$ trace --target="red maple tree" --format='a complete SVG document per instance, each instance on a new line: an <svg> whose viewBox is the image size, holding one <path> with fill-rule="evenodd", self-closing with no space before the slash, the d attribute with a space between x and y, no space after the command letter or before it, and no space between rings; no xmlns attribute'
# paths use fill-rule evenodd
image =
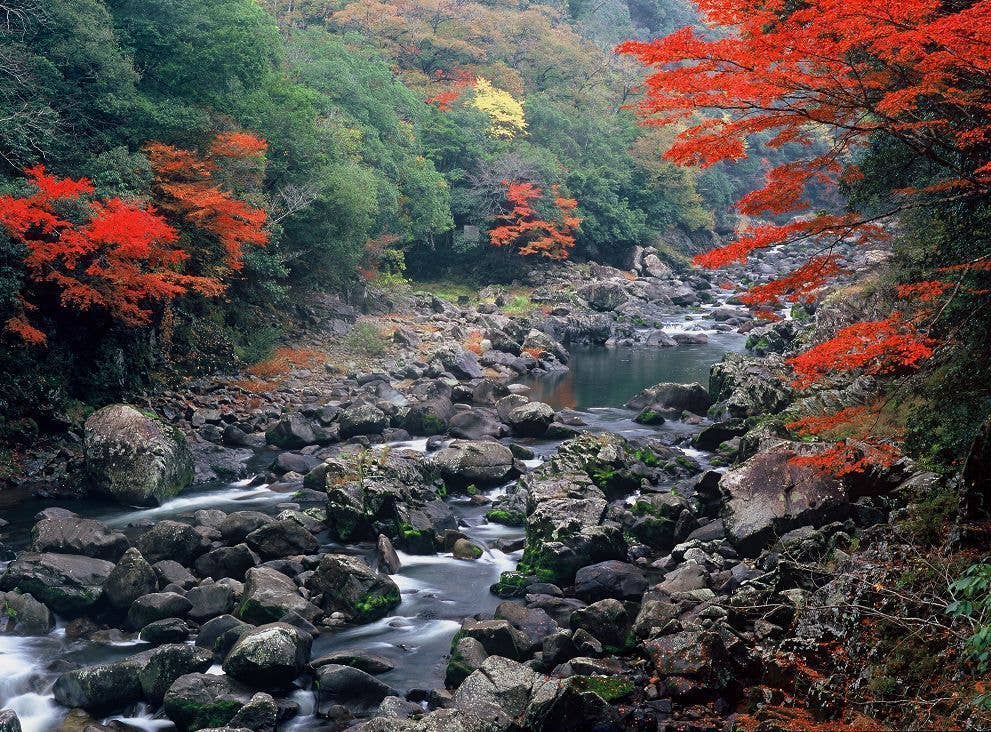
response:
<svg viewBox="0 0 991 732"><path fill-rule="evenodd" d="M765 139L771 148L795 142L813 150L812 141L828 135L829 149L770 169L764 187L747 194L737 204L738 211L759 222L743 229L731 243L696 257L695 264L712 269L747 260L750 253L803 240L820 243L825 251L790 274L753 289L742 299L759 310L770 311L788 301L808 299L842 269L830 249L842 240L863 243L887 239L886 218L915 206L987 196L991 187L991 40L991 0L950 4L941 0L803 0L698 0L708 25L720 28L718 34L688 27L653 42L627 42L617 48L651 68L639 109L647 124L679 124L680 131L665 157L678 164L703 166L744 158L753 139ZM833 338L790 360L801 387L808 387L838 372L853 371L887 376L917 369L932 355L935 344L928 332L933 303L954 287L948 281L936 279L900 287L898 295L908 302L889 317L840 329ZM760 222L759 217L775 218L807 210L810 185L834 187L864 178L852 161L857 150L880 136L894 140L928 162L935 173L926 186L890 190L888 209L866 216L856 212L814 212L785 222ZM813 462L843 470L871 461L890 462L890 448L851 452L838 442L832 453L818 456ZM988 254L943 269L943 274L991 269ZM810 434L809 425L796 423L795 428Z"/></svg>
<svg viewBox="0 0 991 732"><path fill-rule="evenodd" d="M557 214L557 220L549 220L540 217L535 205L544 197L543 191L533 183L522 181L503 181L508 210L497 217L498 225L489 231L490 243L498 247L514 245L521 256L537 255L556 260L566 259L575 243L574 234L582 220L574 214L578 204L575 199L563 197L556 186L552 186L551 193L552 202Z"/></svg>
<svg viewBox="0 0 991 732"><path fill-rule="evenodd" d="M191 291L214 297L226 288L215 266L209 274L187 271L212 269L193 262L193 253L185 246L178 227L189 222L215 236L225 249L225 266L232 270L240 269L244 244L265 244L265 212L248 206L207 182L211 164L184 150L165 156L166 145L149 145L156 174L171 181L162 185L167 194L158 207L139 201L98 198L91 180L53 177L40 165L24 171L34 191L22 196L0 195L0 227L26 247L24 265L30 282L53 288L61 308L85 312L100 309L124 325L132 326L150 323L153 304L168 301ZM6 329L25 343L40 344L46 342L46 334L31 322L30 314L39 308L25 292L18 297L16 314L5 323ZM211 155L259 155L264 149L253 136L240 133L217 137ZM196 184L186 188L173 180L196 178Z"/></svg>

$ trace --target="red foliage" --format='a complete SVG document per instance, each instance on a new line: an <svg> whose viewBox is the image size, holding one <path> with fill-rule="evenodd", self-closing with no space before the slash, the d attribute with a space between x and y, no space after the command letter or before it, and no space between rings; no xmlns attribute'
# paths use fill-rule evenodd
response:
<svg viewBox="0 0 991 732"><path fill-rule="evenodd" d="M657 41L622 43L617 50L634 56L652 69L639 110L653 124L689 120L665 155L677 164L707 165L745 157L750 136L772 132L771 147L790 142L806 143L826 129L830 133L831 151L770 169L765 187L742 198L737 207L747 215L777 215L806 208L805 192L810 183L830 185L863 177L859 170L843 167L852 150L880 132L896 138L943 169L945 177L924 191L902 191L902 195L947 192L955 196L986 194L991 182L991 109L983 92L991 79L991 56L987 20L991 10L991 0L981 0L966 7L934 0L811 0L801 3L785 3L778 0L700 0L698 4L712 26L725 26L727 32L710 34L687 27ZM822 214L781 226L761 226L746 232L728 246L695 258L697 263L710 268L745 259L754 250L803 239L873 238L883 233L879 227L855 216L837 217Z"/></svg>
<svg viewBox="0 0 991 732"><path fill-rule="evenodd" d="M181 245L180 233L166 215L176 215L175 225L187 221L214 234L225 248L229 269L240 269L243 244L265 242L265 212L247 206L208 182L213 164L190 153L154 143L148 147L161 190L168 194L159 209L137 201L95 198L93 185L88 179L63 179L48 174L42 165L24 171L35 191L25 196L0 195L0 226L27 248L24 264L31 282L53 288L61 307L85 312L100 309L127 326L150 323L152 304L168 301L192 290L211 297L225 290L216 267L208 274L193 275L180 271L190 264L192 253ZM244 132L220 136L213 146L214 154L232 157L259 155L265 144ZM22 295L17 314L6 322L6 329L26 343L39 344L46 340L45 334L31 323L27 313L37 308Z"/></svg>
<svg viewBox="0 0 991 732"><path fill-rule="evenodd" d="M745 304L765 308L782 306L785 301L794 303L810 301L815 290L820 288L838 274L844 271L838 262L839 258L834 254L814 257L797 269L785 276L752 288L739 299Z"/></svg>
<svg viewBox="0 0 991 732"><path fill-rule="evenodd" d="M490 242L495 246L516 246L518 253L525 255L538 255L557 260L566 259L575 243L574 233L582 220L573 214L578 205L577 200L560 196L556 186L552 188L553 203L557 210L558 222L540 218L534 206L543 196L541 189L532 183L503 181L506 191L506 200L510 207L509 211L496 217L499 224L489 232Z"/></svg>
<svg viewBox="0 0 991 732"><path fill-rule="evenodd" d="M447 112L451 111L454 102L458 100L467 88L474 86L476 79L476 74L467 69L456 69L452 71L438 70L433 73L433 81L446 85L446 89L426 98L426 103L435 105L440 111Z"/></svg>
<svg viewBox="0 0 991 732"><path fill-rule="evenodd" d="M821 380L831 373L859 371L866 374L883 375L902 373L916 369L921 363L932 355L935 342L917 329L917 325L904 319L901 313L896 312L885 319L855 323L838 330L833 337L788 360L797 375L795 385L801 389Z"/></svg>
<svg viewBox="0 0 991 732"><path fill-rule="evenodd" d="M201 158L192 152L156 142L148 144L145 149L156 175L156 189L160 196L162 209L184 219L200 229L213 235L224 250L224 268L238 272L243 266L244 246L249 245L264 246L268 240L268 232L264 229L267 219L266 211L249 205L223 190L214 179L217 158L242 159L261 157L267 147L265 142L247 133L228 133L217 137L211 145L209 157ZM215 264L212 271L222 274L222 268Z"/></svg>

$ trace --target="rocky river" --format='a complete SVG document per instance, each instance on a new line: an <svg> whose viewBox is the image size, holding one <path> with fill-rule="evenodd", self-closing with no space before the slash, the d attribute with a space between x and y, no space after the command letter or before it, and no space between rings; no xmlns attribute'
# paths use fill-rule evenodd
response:
<svg viewBox="0 0 991 732"><path fill-rule="evenodd" d="M762 641L778 641L795 607L753 617L735 607L756 606L789 587L776 559L781 546L837 551L856 529L884 520L886 506L833 480L802 474L787 459L803 448L765 418L796 404L780 354L809 327L791 318L763 326L732 299L738 290L668 266L650 251L639 252L630 271L570 263L531 283L529 311L506 314L507 296L494 289L475 302L451 303L426 293L372 295L356 307L333 302L315 312L304 346L309 357L266 383L215 376L151 395L138 409L117 405L95 413L78 443L39 459L30 489L0 495L3 505L0 672L0 731L209 729L518 730L710 728L731 722L746 679L755 675ZM354 360L347 337L358 318L388 335L386 352ZM770 259L734 274L751 282L769 278L790 263Z"/></svg>

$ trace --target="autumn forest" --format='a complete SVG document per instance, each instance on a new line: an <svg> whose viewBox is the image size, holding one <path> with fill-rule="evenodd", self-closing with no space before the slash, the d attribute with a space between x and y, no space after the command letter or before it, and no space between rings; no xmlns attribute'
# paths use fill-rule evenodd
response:
<svg viewBox="0 0 991 732"><path fill-rule="evenodd" d="M0 0L0 732L185 730L751 730L991 729L991 0Z"/></svg>

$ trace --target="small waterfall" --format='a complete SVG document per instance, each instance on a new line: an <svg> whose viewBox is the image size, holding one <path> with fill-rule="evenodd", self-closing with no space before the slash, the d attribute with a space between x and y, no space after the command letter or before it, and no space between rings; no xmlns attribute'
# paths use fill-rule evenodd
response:
<svg viewBox="0 0 991 732"><path fill-rule="evenodd" d="M9 636L0 636L0 709L12 709L18 716L23 732L47 732L54 729L65 710L56 705L50 691L51 681L41 671L42 661L49 656L55 639L51 636L44 638L25 638Z"/></svg>

